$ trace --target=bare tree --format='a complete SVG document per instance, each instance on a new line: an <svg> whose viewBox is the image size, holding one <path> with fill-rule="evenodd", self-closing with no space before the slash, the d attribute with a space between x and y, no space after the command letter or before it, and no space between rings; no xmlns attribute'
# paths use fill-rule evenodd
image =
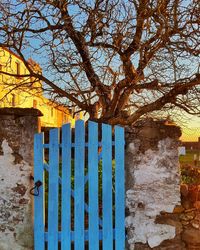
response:
<svg viewBox="0 0 200 250"><path fill-rule="evenodd" d="M199 65L200 39L200 5L198 0L97 0L93 1L73 0L3 0L0 4L0 46L8 48L20 56L29 70L31 76L43 82L54 95L69 100L71 105L75 105L89 113L91 119L116 124L131 124L140 118L159 110L164 111L176 109L184 110L190 114L200 114L200 75L198 71ZM27 56L30 51L43 68L43 74L33 71L27 60Z"/></svg>

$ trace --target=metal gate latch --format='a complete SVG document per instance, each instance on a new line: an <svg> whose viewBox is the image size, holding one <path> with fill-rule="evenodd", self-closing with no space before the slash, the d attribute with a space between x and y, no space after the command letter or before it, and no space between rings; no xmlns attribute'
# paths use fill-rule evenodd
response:
<svg viewBox="0 0 200 250"><path fill-rule="evenodd" d="M42 186L42 183L39 179L36 183L35 181L35 184L33 188L31 188L30 193L31 195L35 196L39 196L39 187Z"/></svg>

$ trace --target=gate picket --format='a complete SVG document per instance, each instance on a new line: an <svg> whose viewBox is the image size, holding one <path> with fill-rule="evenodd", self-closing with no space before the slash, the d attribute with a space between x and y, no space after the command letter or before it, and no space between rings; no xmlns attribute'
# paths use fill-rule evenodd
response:
<svg viewBox="0 0 200 250"><path fill-rule="evenodd" d="M62 125L62 143L59 142L59 129L50 129L50 140L49 144L44 144L43 139L43 134L36 134L34 144L34 167L35 181L40 180L43 184L39 189L39 196L35 196L34 203L34 250L45 250L45 240L47 243L47 250L70 250L72 242L74 242L74 250L85 250L85 241L88 241L89 250L99 250L99 244L102 240L102 250L125 250L125 193L124 160L124 129L115 125L115 139L113 143L112 138L112 126L105 124L102 125L102 139L100 143L98 140L98 123L88 121L88 143L85 142L85 128L84 121L78 120L75 124L75 142L72 142L72 133L70 124ZM48 189L48 231L45 232L44 218L45 194L44 171L48 171L49 184ZM100 204L99 199L99 185L102 181L102 219L99 215ZM44 148L49 148L49 163L45 163L43 154ZM61 224L59 224L59 192L61 186ZM61 148L62 170L59 177L59 163L60 147ZM102 180L99 177L99 162L102 158ZM113 151L115 146L115 172L112 165ZM86 203L87 199L85 196L85 186L88 181L88 204ZM85 212L88 213L88 228L85 228ZM113 210L115 210L115 229L113 223ZM74 173L72 170L72 156L74 156ZM85 151L88 161L85 165ZM88 166L88 172L85 177L85 170ZM74 191L71 184L74 178ZM74 207L70 199L74 198ZM114 189L115 191L115 202L113 199ZM112 182L115 177L115 187ZM72 215L74 220L74 224L72 224ZM74 154L72 154L72 148L74 148ZM100 146L101 152L99 153L99 148ZM112 243L115 239L115 245Z"/></svg>
<svg viewBox="0 0 200 250"><path fill-rule="evenodd" d="M75 250L84 250L84 174L85 156L84 158L85 150L85 132L84 123L82 120L78 120L75 125L75 174L74 195L74 213L75 217L74 240Z"/></svg>
<svg viewBox="0 0 200 250"><path fill-rule="evenodd" d="M62 186L61 195L62 199L61 206L61 230L62 228L61 235L61 249L65 249L70 250L71 248L71 131L70 124L65 124L67 125L62 126Z"/></svg>
<svg viewBox="0 0 200 250"><path fill-rule="evenodd" d="M34 203L34 245L35 249L39 250L44 250L45 246L44 232L44 177L43 164L44 160L43 147L43 143L44 137L43 133L38 133L40 134L35 134L34 139L34 178L36 181L40 180L43 184L40 188L39 191L39 195L35 196Z"/></svg>
<svg viewBox="0 0 200 250"><path fill-rule="evenodd" d="M54 129L50 130L50 134L49 155L49 181L48 212L48 250L57 250L58 248L58 195L58 189L59 167L59 130L57 129Z"/></svg>
<svg viewBox="0 0 200 250"><path fill-rule="evenodd" d="M89 122L88 127L89 132L88 149L88 166L89 188L89 250L98 250L99 248L99 225L98 204L98 124L93 122Z"/></svg>
<svg viewBox="0 0 200 250"><path fill-rule="evenodd" d="M112 214L112 129L110 125L104 124L102 126L102 175L103 181L102 179L103 199L103 249L107 250L108 249L113 249L113 235Z"/></svg>
<svg viewBox="0 0 200 250"><path fill-rule="evenodd" d="M124 189L125 185L124 166L124 129L118 126L115 126L115 250L120 250L125 249L125 213L124 209L125 205L125 194L124 196L125 191Z"/></svg>

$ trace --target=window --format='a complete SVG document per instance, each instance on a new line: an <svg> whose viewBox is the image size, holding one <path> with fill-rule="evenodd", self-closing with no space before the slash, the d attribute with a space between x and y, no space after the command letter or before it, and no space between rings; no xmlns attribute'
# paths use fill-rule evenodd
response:
<svg viewBox="0 0 200 250"><path fill-rule="evenodd" d="M16 74L19 75L20 75L20 63L19 62L15 62L16 70ZM19 77L18 75L17 77Z"/></svg>
<svg viewBox="0 0 200 250"><path fill-rule="evenodd" d="M14 94L12 94L11 101L12 106L15 107L16 105L16 95Z"/></svg>
<svg viewBox="0 0 200 250"><path fill-rule="evenodd" d="M65 114L63 114L63 123L67 123L68 121L68 116Z"/></svg>
<svg viewBox="0 0 200 250"><path fill-rule="evenodd" d="M33 108L37 108L37 100L33 100Z"/></svg>

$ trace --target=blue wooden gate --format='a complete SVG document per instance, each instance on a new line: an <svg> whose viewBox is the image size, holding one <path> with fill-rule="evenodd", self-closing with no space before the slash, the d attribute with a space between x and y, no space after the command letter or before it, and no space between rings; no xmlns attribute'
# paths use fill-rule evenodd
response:
<svg viewBox="0 0 200 250"><path fill-rule="evenodd" d="M101 249L106 250L125 250L125 215L124 176L124 129L118 126L114 127L114 139L111 125L102 124L102 132L101 141L98 140L98 124L93 122L89 121L88 125L87 142L85 139L85 126L83 120L77 120L75 126L75 139L72 141L72 131L69 124L63 125L60 139L59 130L58 128L50 130L49 139L49 144L44 144L43 132L35 135L34 148L34 172L35 188L33 191L35 196L34 203L34 250L42 250L46 249L51 250L71 250L69 249L82 250L84 249L95 250ZM48 159L45 158L48 151Z"/></svg>

